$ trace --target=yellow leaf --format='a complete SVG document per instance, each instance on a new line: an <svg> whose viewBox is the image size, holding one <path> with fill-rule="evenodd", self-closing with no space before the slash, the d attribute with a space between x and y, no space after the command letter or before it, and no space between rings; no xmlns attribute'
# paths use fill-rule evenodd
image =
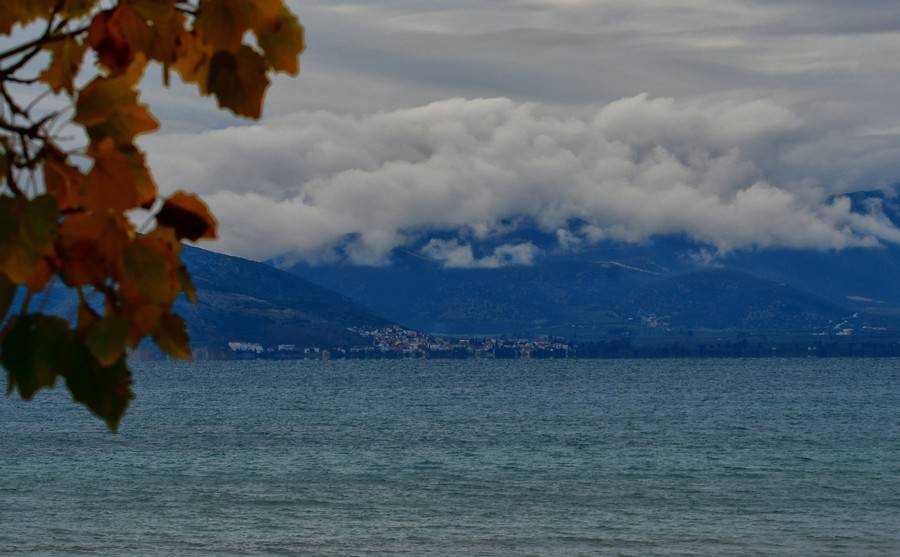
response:
<svg viewBox="0 0 900 557"><path fill-rule="evenodd" d="M50 86L51 90L55 93L65 90L70 96L74 94L74 81L82 64L86 47L73 38L51 43L45 47L52 55L52 61L49 67L39 76L40 80Z"/></svg>
<svg viewBox="0 0 900 557"><path fill-rule="evenodd" d="M85 180L81 198L83 206L91 210L100 211L108 210L125 211L150 204L156 199L156 187L145 164L143 155L134 147L119 148L109 139L105 139L95 150L93 154L95 162Z"/></svg>
<svg viewBox="0 0 900 557"><path fill-rule="evenodd" d="M250 47L242 46L236 55L225 51L216 53L211 60L207 82L207 90L216 96L220 107L229 109L237 115L257 119L261 116L264 96L269 83L266 73L266 65L264 59Z"/></svg>
<svg viewBox="0 0 900 557"><path fill-rule="evenodd" d="M266 60L274 70L296 76L299 71L299 56L305 49L304 30L295 16L287 8L283 8L278 16L256 31L259 45L262 49Z"/></svg>

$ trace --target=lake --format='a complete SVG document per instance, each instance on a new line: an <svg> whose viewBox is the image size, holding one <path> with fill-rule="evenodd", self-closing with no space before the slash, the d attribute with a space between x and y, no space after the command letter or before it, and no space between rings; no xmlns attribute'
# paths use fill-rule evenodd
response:
<svg viewBox="0 0 900 557"><path fill-rule="evenodd" d="M118 435L110 434L60 387L29 404L10 398L0 401L0 555L457 555L462 556L591 555L900 555L900 360L755 360L232 362L136 363L136 399Z"/></svg>

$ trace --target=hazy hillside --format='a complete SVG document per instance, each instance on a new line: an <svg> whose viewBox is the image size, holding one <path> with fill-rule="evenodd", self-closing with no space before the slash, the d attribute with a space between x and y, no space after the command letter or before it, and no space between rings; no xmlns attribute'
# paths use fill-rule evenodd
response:
<svg viewBox="0 0 900 557"><path fill-rule="evenodd" d="M182 298L176 303L176 311L186 319L194 346L222 346L229 341L259 342L268 345L281 343L325 347L368 343L364 339L346 329L353 326L380 326L388 321L347 298L295 276L264 264L186 246L183 258L191 273L198 290L198 303L192 306ZM76 298L64 289L56 288L46 306L47 311L71 318L75 316Z"/></svg>
<svg viewBox="0 0 900 557"><path fill-rule="evenodd" d="M311 280L329 286L406 325L433 332L460 334L546 334L582 338L614 336L626 331L643 335L678 334L698 330L718 331L817 332L827 329L852 312L842 305L785 284L728 268L703 268L665 248L614 246L607 250L599 248L577 254L557 254L544 257L534 265L493 269L445 269L434 263L406 253L397 254L394 265L380 268L347 266L297 266L292 271ZM653 249L666 252L654 258Z"/></svg>

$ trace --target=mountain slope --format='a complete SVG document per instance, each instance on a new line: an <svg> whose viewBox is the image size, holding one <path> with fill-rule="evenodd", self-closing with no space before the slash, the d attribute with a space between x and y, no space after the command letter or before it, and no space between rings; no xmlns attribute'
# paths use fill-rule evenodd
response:
<svg viewBox="0 0 900 557"><path fill-rule="evenodd" d="M290 274L260 263L193 248L185 247L184 258L198 291L198 301L195 306L183 301L176 303L176 309L187 321L194 344L217 344L230 340L273 344L288 343L300 346L333 346L363 343L362 339L346 329L353 326L380 326L389 323L385 319L340 295Z"/></svg>
<svg viewBox="0 0 900 557"><path fill-rule="evenodd" d="M814 333L830 326L849 313L844 307L787 285L732 269L698 268L687 260L669 257L665 265L655 264L647 246L637 248L631 256L620 245L608 250L595 249L577 254L560 254L544 257L535 266L494 269L446 269L417 257L399 254L393 266L379 268L346 266L297 266L292 271L321 284L326 284L408 326L437 333L474 334L556 335L571 338L601 338L625 333L642 335L679 334L694 330L791 332Z"/></svg>
<svg viewBox="0 0 900 557"><path fill-rule="evenodd" d="M369 344L368 340L347 330L353 326L376 327L390 324L384 318L341 295L265 264L185 246L183 256L198 291L198 301L195 306L180 297L174 309L186 319L193 347L224 347L228 341L252 342L266 345L293 344L299 347L327 347ZM78 298L66 289L57 288L51 293L44 310L74 320Z"/></svg>

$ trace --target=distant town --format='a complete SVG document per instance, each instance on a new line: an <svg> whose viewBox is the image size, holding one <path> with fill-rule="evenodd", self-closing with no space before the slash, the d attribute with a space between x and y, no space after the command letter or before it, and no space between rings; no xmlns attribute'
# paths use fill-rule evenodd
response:
<svg viewBox="0 0 900 557"><path fill-rule="evenodd" d="M227 342L228 349L236 358L323 359L376 359L391 358L436 359L465 359L469 358L490 359L551 358L566 358L575 355L572 347L565 342L536 339L501 339L488 337L475 339L444 337L437 336L396 326L380 328L369 328L353 327L348 329L371 342L364 345L332 348L302 347L292 344L268 346L258 343L235 341Z"/></svg>
<svg viewBox="0 0 900 557"><path fill-rule="evenodd" d="M345 347L306 347L294 344L265 345L261 343L236 340L227 342L225 346L195 347L194 356L198 360L214 359L355 360L364 359L552 359L575 358L790 357L900 357L900 340L881 331L861 331L855 336L843 322L826 337L818 332L769 336L761 334L735 333L731 335L643 338L622 337L574 343L560 339L492 337L461 338L435 335L396 326L377 328L352 327L347 329L368 341L357 346ZM136 355L142 359L156 359L151 354Z"/></svg>

